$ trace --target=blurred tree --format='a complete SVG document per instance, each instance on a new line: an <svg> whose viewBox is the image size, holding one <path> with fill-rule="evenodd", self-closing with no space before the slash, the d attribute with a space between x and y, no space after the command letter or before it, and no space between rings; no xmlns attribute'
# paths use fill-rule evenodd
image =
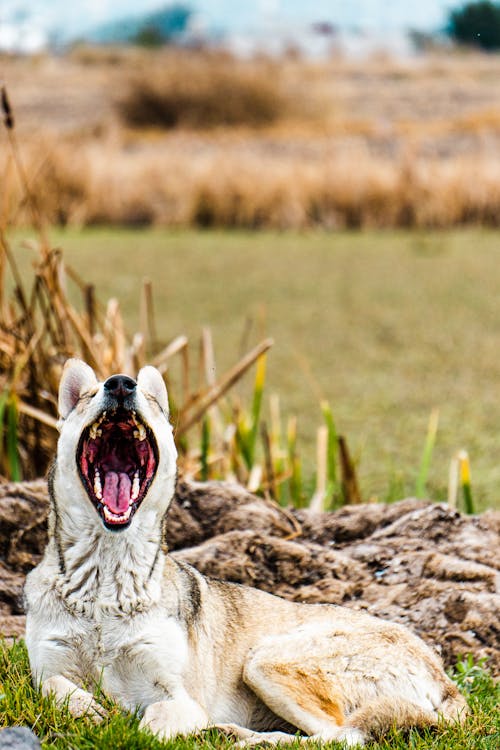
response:
<svg viewBox="0 0 500 750"><path fill-rule="evenodd" d="M188 30L193 11L189 6L181 2L173 2L153 12L122 18L104 25L90 33L87 37L90 41L107 44L126 43L138 44L152 47L175 42Z"/></svg>
<svg viewBox="0 0 500 750"><path fill-rule="evenodd" d="M153 26L147 25L139 30L136 35L132 37L130 41L134 44L150 48L162 46L166 40L160 30Z"/></svg>
<svg viewBox="0 0 500 750"><path fill-rule="evenodd" d="M500 48L500 4L489 0L481 0L465 3L460 7L450 11L447 30L450 37L458 43L476 46L486 50L495 50Z"/></svg>

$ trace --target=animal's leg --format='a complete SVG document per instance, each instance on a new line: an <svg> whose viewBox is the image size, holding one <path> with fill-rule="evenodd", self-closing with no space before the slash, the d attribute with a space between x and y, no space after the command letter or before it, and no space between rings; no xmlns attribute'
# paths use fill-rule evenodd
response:
<svg viewBox="0 0 500 750"><path fill-rule="evenodd" d="M274 713L310 736L302 739L333 740L343 743L347 746L363 745L366 738L360 729L345 724L342 696L325 676L321 669L307 664L307 657L300 661L281 656L284 651L281 642L268 641L266 645L258 648L250 654L244 666L243 680ZM300 650L302 643L296 642L294 653ZM255 744L251 738L248 744Z"/></svg>
<svg viewBox="0 0 500 750"><path fill-rule="evenodd" d="M53 695L58 705L67 704L68 709L74 717L88 716L92 718L95 723L99 723L107 716L107 712L94 698L91 693L79 687L62 675L56 675L43 680L41 685L42 695Z"/></svg>
<svg viewBox="0 0 500 750"><path fill-rule="evenodd" d="M253 732L250 737L241 740L235 743L237 748L242 748L265 745L286 745L301 741L301 739L291 734L287 734L280 731L276 731L272 732Z"/></svg>
<svg viewBox="0 0 500 750"><path fill-rule="evenodd" d="M163 740L179 735L186 735L209 727L209 722L207 714L199 704L189 697L188 693L182 692L173 697L151 704L145 709L144 715L140 723L140 729L147 729Z"/></svg>
<svg viewBox="0 0 500 750"><path fill-rule="evenodd" d="M266 732L257 732L235 724L217 724L210 728L216 729L233 739L240 740L236 743L236 747L243 747L265 743L273 745L278 744L287 744L294 742L298 739L295 735L288 734L280 731Z"/></svg>
<svg viewBox="0 0 500 750"><path fill-rule="evenodd" d="M349 725L353 727L361 727L373 737L379 737L393 725L400 729L407 729L413 727L425 727L438 726L440 722L458 722L463 723L467 715L466 701L460 696L454 699L453 712L447 715L441 712L441 708L431 711L403 698L383 697L371 700L355 710L349 717Z"/></svg>
<svg viewBox="0 0 500 750"><path fill-rule="evenodd" d="M224 724L216 724L211 726L210 729L215 729L221 732L227 736L233 739L246 739L252 736L254 733L253 731L243 726L232 723L228 723Z"/></svg>

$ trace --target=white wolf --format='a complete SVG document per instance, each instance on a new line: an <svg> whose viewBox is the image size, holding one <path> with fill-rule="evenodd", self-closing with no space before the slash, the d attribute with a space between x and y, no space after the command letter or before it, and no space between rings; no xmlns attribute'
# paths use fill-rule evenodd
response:
<svg viewBox="0 0 500 750"><path fill-rule="evenodd" d="M90 367L77 359L66 362L59 392L60 432L57 454L49 479L51 506L48 545L41 563L28 576L25 589L27 613L27 642L34 681L77 715L88 712L98 718L106 714L89 691L97 684L125 708L144 712L140 724L163 739L218 725L246 744L292 741L299 731L304 737L356 745L390 726L433 725L443 720L464 719L467 703L444 672L440 660L421 640L404 628L339 606L291 603L261 591L204 577L191 567L172 560L163 544L163 523L176 483L176 451L169 421L167 393L161 374L149 365L141 370L136 380L117 374L101 384Z"/></svg>

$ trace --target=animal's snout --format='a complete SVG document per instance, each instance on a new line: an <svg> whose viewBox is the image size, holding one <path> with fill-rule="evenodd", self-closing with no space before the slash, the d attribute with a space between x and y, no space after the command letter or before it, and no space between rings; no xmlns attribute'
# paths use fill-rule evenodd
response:
<svg viewBox="0 0 500 750"><path fill-rule="evenodd" d="M131 378L125 375L114 375L107 379L104 384L104 388L107 393L122 403L125 399L125 398L133 394L136 388L136 382Z"/></svg>

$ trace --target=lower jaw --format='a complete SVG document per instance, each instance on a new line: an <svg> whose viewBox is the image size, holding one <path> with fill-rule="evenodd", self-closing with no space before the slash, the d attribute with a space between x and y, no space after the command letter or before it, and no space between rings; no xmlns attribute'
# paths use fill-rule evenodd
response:
<svg viewBox="0 0 500 750"><path fill-rule="evenodd" d="M127 524L131 518L132 512L132 506L129 506L125 512L121 514L113 514L104 504L103 509L103 514L105 521L111 524L119 525L123 524Z"/></svg>
<svg viewBox="0 0 500 750"><path fill-rule="evenodd" d="M106 530L119 532L127 529L130 527L132 516L131 516L125 521L116 521L118 520L110 521L106 520L104 514L100 514L100 520L102 521L103 525Z"/></svg>
<svg viewBox="0 0 500 750"><path fill-rule="evenodd" d="M104 520L103 519L103 524L104 528L108 531L115 532L122 532L130 528L130 521L119 523L110 523Z"/></svg>

